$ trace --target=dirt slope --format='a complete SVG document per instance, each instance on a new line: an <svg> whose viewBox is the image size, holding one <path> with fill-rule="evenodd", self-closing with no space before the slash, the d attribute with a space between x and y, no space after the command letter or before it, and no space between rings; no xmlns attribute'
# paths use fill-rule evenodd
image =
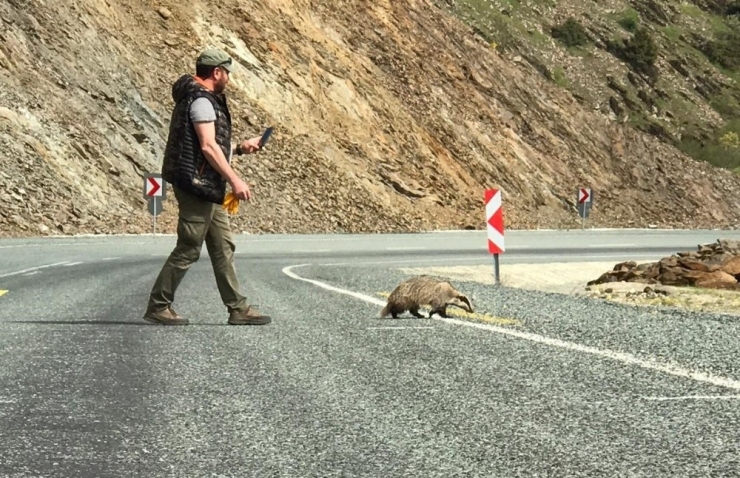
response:
<svg viewBox="0 0 740 478"><path fill-rule="evenodd" d="M70 0L63 2L8 0L0 3L0 204L0 235L26 235L89 232L148 232L152 225L142 195L142 174L159 170L172 101L170 83L192 67L194 57L205 45L216 45L230 52L239 62L230 86L230 99L240 137L258 135L267 124L276 126L270 149L257 155L237 158L237 168L252 182L256 200L241 207L233 229L252 232L304 232L413 231L440 228L484 227L483 188L503 187L507 228L581 227L573 206L576 186L592 186L597 196L590 223L597 226L638 226L719 227L740 225L740 177L692 160L672 147L583 106L523 61L504 59L457 19L426 1L196 1L180 7L175 1L109 0ZM174 232L173 195L158 222L160 231Z"/></svg>

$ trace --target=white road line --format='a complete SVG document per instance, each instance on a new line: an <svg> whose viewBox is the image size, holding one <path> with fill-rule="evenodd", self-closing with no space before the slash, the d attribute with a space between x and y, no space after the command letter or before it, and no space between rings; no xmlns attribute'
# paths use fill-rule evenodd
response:
<svg viewBox="0 0 740 478"><path fill-rule="evenodd" d="M672 401L695 400L733 400L740 399L740 395L693 395L691 396L663 397L651 397L645 396L640 398L652 401Z"/></svg>
<svg viewBox="0 0 740 478"><path fill-rule="evenodd" d="M103 258L102 261L110 261L115 260L120 258L118 257L106 257L108 258Z"/></svg>
<svg viewBox="0 0 740 478"><path fill-rule="evenodd" d="M331 250L329 249L306 250L301 250L297 249L299 250L293 250L290 252L297 253L324 253L331 252Z"/></svg>
<svg viewBox="0 0 740 478"><path fill-rule="evenodd" d="M33 267L17 271L1 274L0 273L0 278L4 278L27 273L32 271L36 271L47 268L66 264L70 261L65 261L49 264Z"/></svg>
<svg viewBox="0 0 740 478"><path fill-rule="evenodd" d="M692 370L676 364L662 363L654 359L643 359L629 353L615 351L593 347L527 332L492 325L449 318L445 319L435 317L431 320L440 320L446 323L476 328L565 349L590 354L620 362L627 365L632 365L668 374L735 390L740 390L740 381L730 378L710 374L696 370ZM306 266L311 264L300 264L285 267L281 271L291 278L310 283L319 287L356 298L378 306L384 306L386 301L357 292L336 287L317 280L305 278L297 275L291 269Z"/></svg>
<svg viewBox="0 0 740 478"><path fill-rule="evenodd" d="M367 330L393 330L414 329L433 329L436 327L428 326L390 326L386 327L367 327Z"/></svg>
<svg viewBox="0 0 740 478"><path fill-rule="evenodd" d="M300 265L287 266L282 269L283 273L294 279L308 282L328 290L348 295L373 304L383 306L387 303L383 300L360 293L338 288L322 282L301 277L292 272L293 267L302 267L310 264L302 264Z"/></svg>
<svg viewBox="0 0 740 478"><path fill-rule="evenodd" d="M38 271L33 271L22 275L25 277L35 275L40 273L40 271L36 270Z"/></svg>
<svg viewBox="0 0 740 478"><path fill-rule="evenodd" d="M635 244L590 244L586 246L589 248L601 248L620 247L636 247L639 245Z"/></svg>
<svg viewBox="0 0 740 478"><path fill-rule="evenodd" d="M424 247L419 247L410 246L406 247L386 247L386 250L393 251L400 251L409 250L407 251L416 250L425 250L428 248Z"/></svg>
<svg viewBox="0 0 740 478"><path fill-rule="evenodd" d="M60 242L58 243L52 242L44 244L37 243L33 244L28 244L6 245L0 246L0 249L25 248L38 247L80 247L98 245L112 245L116 246L125 245L137 245L148 244L145 242L120 242L116 243L106 242L82 242L66 243Z"/></svg>
<svg viewBox="0 0 740 478"><path fill-rule="evenodd" d="M84 262L74 262L70 263L64 264L65 267L68 267L82 264Z"/></svg>

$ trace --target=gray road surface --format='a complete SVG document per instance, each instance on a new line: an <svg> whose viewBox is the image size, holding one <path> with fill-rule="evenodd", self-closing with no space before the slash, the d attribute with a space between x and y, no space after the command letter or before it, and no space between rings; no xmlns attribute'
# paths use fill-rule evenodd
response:
<svg viewBox="0 0 740 478"><path fill-rule="evenodd" d="M150 325L140 319L150 286L174 241L173 237L128 237L16 240L0 242L0 476L253 476L257 477L404 476L738 476L740 456L736 438L740 417L740 330L734 317L645 310L549 294L465 284L479 312L492 320L377 320L382 296L402 280L397 265L490 263L483 232L459 232L418 235L348 236L251 236L238 238L238 269L246 295L274 317L267 327L229 327L219 299L206 253L187 275L176 300L176 310L190 318L191 326L167 328ZM509 232L502 263L583 260L618 260L659 257L723 237L740 238L727 232L623 231ZM497 324L499 317L516 323Z"/></svg>

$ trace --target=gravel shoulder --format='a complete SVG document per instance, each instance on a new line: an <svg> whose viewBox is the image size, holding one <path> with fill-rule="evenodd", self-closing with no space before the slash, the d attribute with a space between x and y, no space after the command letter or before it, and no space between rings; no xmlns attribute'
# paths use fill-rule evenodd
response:
<svg viewBox="0 0 740 478"><path fill-rule="evenodd" d="M518 276L520 282L510 282L499 287L493 286L491 281L492 267L481 267L478 277L471 273L477 268L445 267L417 267L365 268L322 266L301 268L302 275L339 287L383 299L399 282L416 274L427 273L450 277L454 285L470 297L478 316L499 318L497 325L600 349L633 354L646 360L657 360L735 379L740 379L740 366L735 358L740 354L740 321L733 315L667 306L649 306L590 297L585 294L555 292L560 286L551 283L551 289L539 290L533 286L534 280L526 282L523 275ZM547 265L538 264L518 269L538 269L541 277L561 277L563 281L578 280L575 271L569 278L556 267L547 272ZM398 319L400 324L409 323L424 325L429 320L411 318L409 313ZM455 317L464 320L477 321L458 309L450 308L449 312ZM505 272L510 274L516 269L509 265ZM393 319L386 319L385 323L394 324ZM597 265L592 270L601 271Z"/></svg>
<svg viewBox="0 0 740 478"><path fill-rule="evenodd" d="M675 308L690 311L716 313L740 318L740 295L737 291L705 289L692 287L658 286L648 286L640 283L620 282L587 286L588 282L599 277L603 273L612 269L617 262L611 261L603 262L567 262L524 264L507 264L501 267L501 284L508 287L591 298L638 306L665 308L670 309ZM446 278L454 282L471 282L494 285L495 281L492 264L469 266L426 267L400 268L401 272L409 275L428 274Z"/></svg>

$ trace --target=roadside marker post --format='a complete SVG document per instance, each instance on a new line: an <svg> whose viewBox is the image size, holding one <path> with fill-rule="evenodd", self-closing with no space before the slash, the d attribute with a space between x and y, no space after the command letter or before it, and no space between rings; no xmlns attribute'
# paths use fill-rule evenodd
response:
<svg viewBox="0 0 740 478"><path fill-rule="evenodd" d="M500 190L496 189L489 189L485 191L485 202L488 244L489 253L493 254L494 264L495 283L500 285L499 254L503 253L505 249L503 212L502 205L502 195Z"/></svg>
<svg viewBox="0 0 740 478"><path fill-rule="evenodd" d="M579 188L577 191L577 206L579 215L582 219L582 229L586 228L585 227L585 221L589 214L591 208L593 204L593 192L591 188Z"/></svg>
<svg viewBox="0 0 740 478"><path fill-rule="evenodd" d="M148 200L148 210L153 218L153 234L156 235L156 217L163 211L163 202L166 198L166 184L159 173L150 173L145 175L144 180L144 198Z"/></svg>

